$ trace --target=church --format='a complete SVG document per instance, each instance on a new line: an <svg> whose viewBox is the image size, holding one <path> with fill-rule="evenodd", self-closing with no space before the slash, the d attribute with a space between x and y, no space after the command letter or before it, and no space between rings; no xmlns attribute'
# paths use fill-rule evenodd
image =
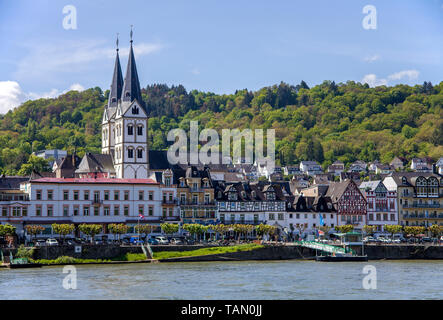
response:
<svg viewBox="0 0 443 320"><path fill-rule="evenodd" d="M144 179L148 178L149 167L148 134L148 115L145 104L141 95L141 91L133 49L132 30L131 35L129 55L125 77L123 80L119 56L118 41L117 42L116 56L114 69L108 102L104 110L102 122L102 154L111 158L114 168L114 172L108 172L110 176L115 176L116 178L135 179ZM80 163L79 170L83 169Z"/></svg>

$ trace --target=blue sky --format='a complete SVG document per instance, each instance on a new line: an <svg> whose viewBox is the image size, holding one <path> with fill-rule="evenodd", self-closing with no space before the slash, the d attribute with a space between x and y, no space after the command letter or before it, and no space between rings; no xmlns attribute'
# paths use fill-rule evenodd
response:
<svg viewBox="0 0 443 320"><path fill-rule="evenodd" d="M0 0L0 114L28 99L55 96L70 89L80 89L98 86L105 90L110 86L114 61L116 33L120 33L121 63L125 71L130 25L134 25L134 45L141 86L154 83L183 84L188 90L196 89L218 93L232 93L237 89L247 88L253 90L284 81L294 85L304 80L311 86L326 80L368 82L371 86L402 83L413 84L429 81L437 83L443 80L443 0L364 0L260 1L204 0L173 1L117 0L28 0L14 1ZM63 29L63 8L67 5L75 6L77 13L77 30ZM377 29L363 29L362 21L366 15L362 12L365 5L374 5L377 11Z"/></svg>

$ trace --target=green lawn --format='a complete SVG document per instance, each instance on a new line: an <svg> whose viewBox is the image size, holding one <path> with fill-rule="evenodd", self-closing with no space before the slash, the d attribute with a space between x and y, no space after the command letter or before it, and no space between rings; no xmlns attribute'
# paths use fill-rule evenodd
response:
<svg viewBox="0 0 443 320"><path fill-rule="evenodd" d="M263 245L253 244L244 244L240 245L221 247L205 248L189 251L168 251L154 252L154 259L163 259L181 257L196 256L200 256L218 254L228 253L232 252L249 251L265 247Z"/></svg>

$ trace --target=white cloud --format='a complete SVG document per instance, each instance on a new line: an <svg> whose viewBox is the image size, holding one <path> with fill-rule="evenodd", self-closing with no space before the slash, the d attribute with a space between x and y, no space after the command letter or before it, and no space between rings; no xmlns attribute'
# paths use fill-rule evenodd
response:
<svg viewBox="0 0 443 320"><path fill-rule="evenodd" d="M200 70L196 68L193 68L191 71L191 73L195 75L199 75L200 74Z"/></svg>
<svg viewBox="0 0 443 320"><path fill-rule="evenodd" d="M11 110L20 105L24 102L30 100L34 100L42 98L55 98L62 94L72 90L81 91L86 89L80 84L76 83L70 86L67 90L61 91L57 89L52 89L47 92L39 93L31 92L27 93L23 91L18 82L14 81L0 81L0 114L4 114Z"/></svg>
<svg viewBox="0 0 443 320"><path fill-rule="evenodd" d="M401 80L405 78L410 81L412 80L416 80L417 79L419 75L419 71L415 70L404 70L390 75L389 74L387 78L379 78L374 74L368 74L364 76L361 82L363 83L367 83L370 87L374 87L383 85L387 85L391 81L396 81Z"/></svg>
<svg viewBox="0 0 443 320"><path fill-rule="evenodd" d="M0 114L4 114L17 106L21 103L26 99L26 94L24 94L20 87L18 83L14 81L0 81Z"/></svg>
<svg viewBox="0 0 443 320"><path fill-rule="evenodd" d="M370 87L374 87L383 85L387 85L387 80L385 79L380 79L374 74L366 74L362 80L362 83L367 83Z"/></svg>
<svg viewBox="0 0 443 320"><path fill-rule="evenodd" d="M413 80L417 79L419 75L419 71L415 70L404 70L390 75L387 77L391 80L400 80L406 77L409 80Z"/></svg>
<svg viewBox="0 0 443 320"><path fill-rule="evenodd" d="M371 63L376 61L380 59L380 56L377 54L373 54L375 55L368 56L367 55L364 59L365 62Z"/></svg>
<svg viewBox="0 0 443 320"><path fill-rule="evenodd" d="M45 78L43 79L59 78L61 72L84 72L90 68L91 64L107 58L111 59L115 57L115 48L105 46L104 41L96 41L88 40L86 41L62 41L55 43L40 44L42 43L26 44L25 48L28 52L18 63L18 67L14 74L15 78L20 80L27 79L31 80ZM163 45L156 43L138 43L134 45L134 51L136 56L141 56L153 53L162 49ZM121 48L119 52L121 57L129 56L129 48Z"/></svg>

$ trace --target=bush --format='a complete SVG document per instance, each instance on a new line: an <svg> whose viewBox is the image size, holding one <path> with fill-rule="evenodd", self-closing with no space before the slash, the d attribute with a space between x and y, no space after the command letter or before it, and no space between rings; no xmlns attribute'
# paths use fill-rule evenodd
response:
<svg viewBox="0 0 443 320"><path fill-rule="evenodd" d="M33 255L34 251L34 248L26 248L22 243L18 249L16 254L16 258L24 258L31 259Z"/></svg>

